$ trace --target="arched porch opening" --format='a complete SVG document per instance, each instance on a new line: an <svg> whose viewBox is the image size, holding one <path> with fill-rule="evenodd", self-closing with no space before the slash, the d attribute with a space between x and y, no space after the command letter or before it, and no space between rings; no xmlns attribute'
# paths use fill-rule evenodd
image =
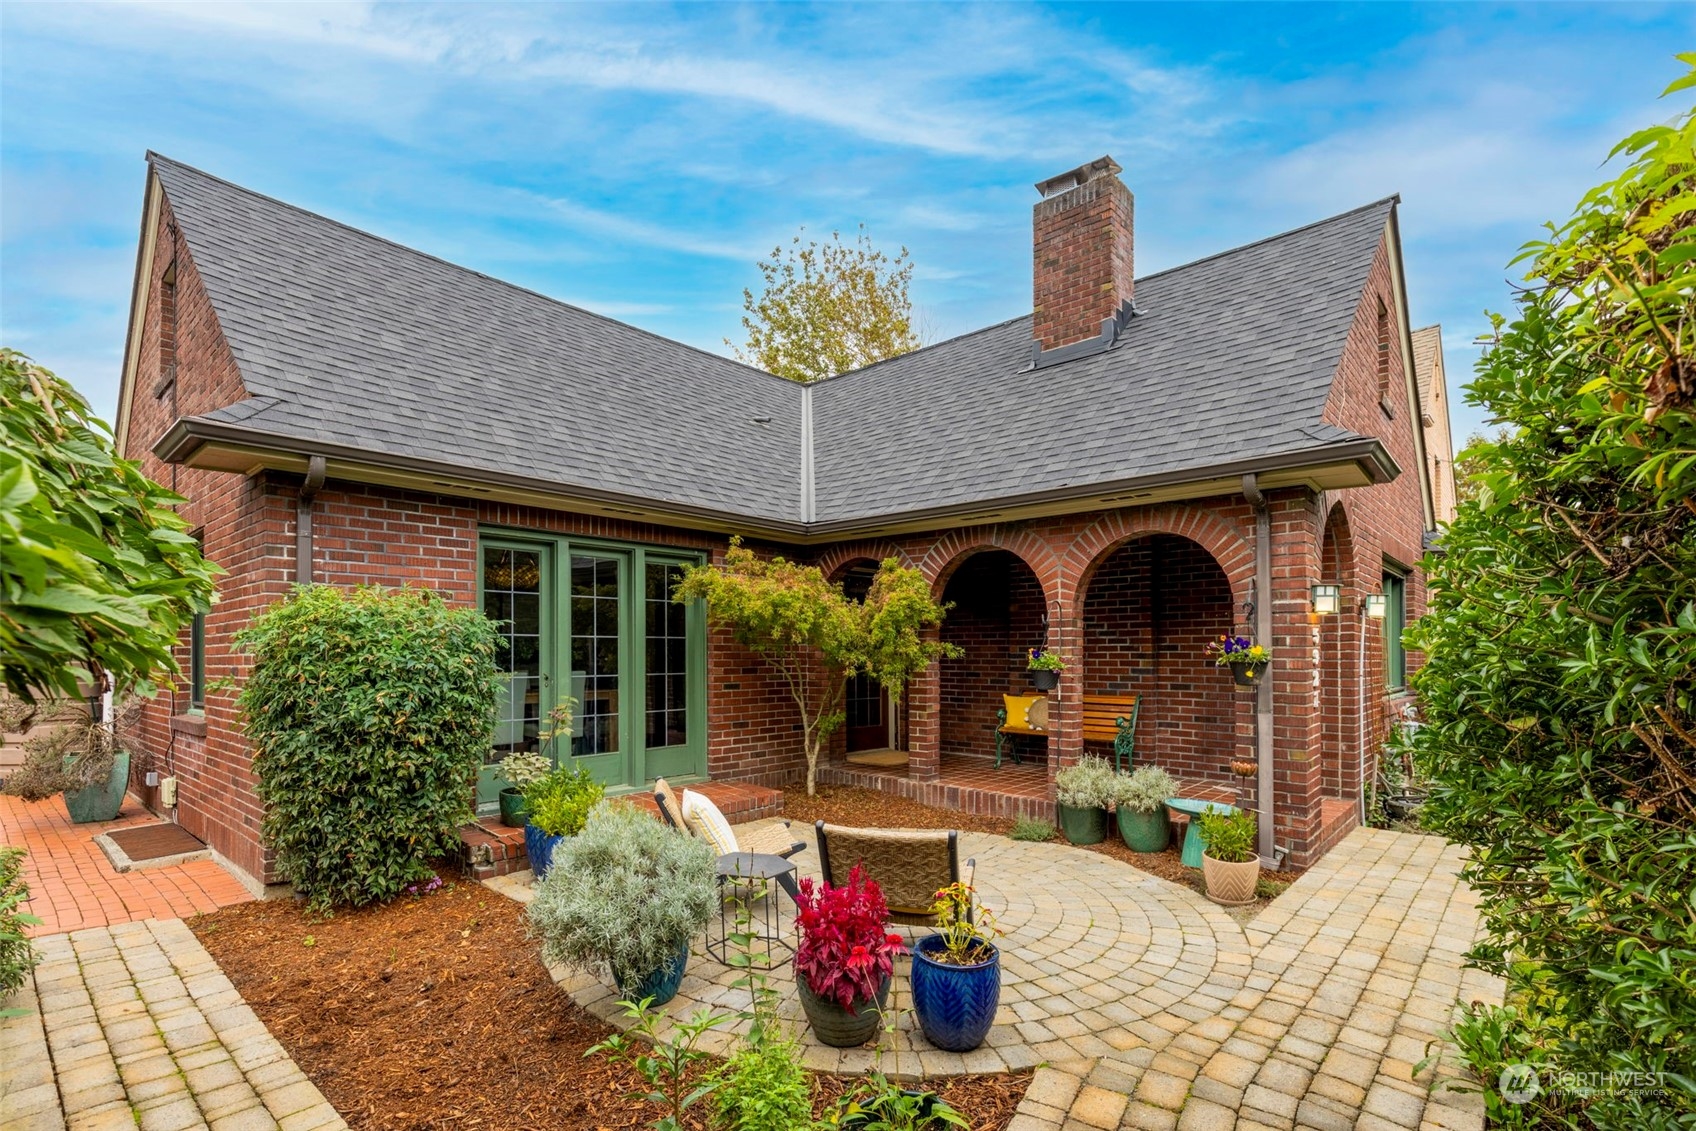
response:
<svg viewBox="0 0 1696 1131"><path fill-rule="evenodd" d="M903 763L893 755L906 751L906 697L893 702L878 680L865 675L856 675L848 680L843 702L844 724L832 738L832 759L888 766ZM878 559L859 557L837 563L827 579L840 585L849 600L864 602L880 566Z"/></svg>
<svg viewBox="0 0 1696 1131"><path fill-rule="evenodd" d="M1188 796L1198 796L1197 785L1213 782L1221 799L1233 799L1240 780L1229 769L1232 759L1253 757L1249 696L1237 694L1228 671L1221 670L1205 652L1207 644L1234 630L1235 603L1230 579L1208 550L1192 540L1167 532L1134 537L1103 552L1085 576L1082 605L1082 696L1139 696L1134 755L1136 765L1158 764L1178 777ZM1096 747L1093 752L1111 756L1111 747Z"/></svg>
<svg viewBox="0 0 1696 1131"><path fill-rule="evenodd" d="M1324 530L1320 559L1321 582L1340 587L1339 614L1319 618L1322 792L1325 797L1358 802L1364 786L1362 761L1364 704L1360 673L1361 656L1364 648L1361 596L1356 577L1351 529L1344 506L1340 502L1331 507Z"/></svg>
<svg viewBox="0 0 1696 1131"><path fill-rule="evenodd" d="M940 628L941 639L962 649L960 657L940 663L938 712L941 756L945 764L993 766L1003 695L1033 695L1027 670L1029 649L1044 646L1048 638L1048 601L1036 572L1021 558L1008 550L988 548L974 552L958 563L943 583L939 599L952 605ZM1045 753L1039 738L1026 750L1038 763Z"/></svg>

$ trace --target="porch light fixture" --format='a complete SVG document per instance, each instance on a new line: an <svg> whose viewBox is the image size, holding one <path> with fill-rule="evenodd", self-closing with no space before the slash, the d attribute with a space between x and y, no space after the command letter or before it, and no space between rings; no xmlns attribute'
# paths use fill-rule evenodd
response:
<svg viewBox="0 0 1696 1131"><path fill-rule="evenodd" d="M1318 615L1333 615L1339 612L1341 595L1340 586L1332 584L1316 584L1311 587L1312 611Z"/></svg>
<svg viewBox="0 0 1696 1131"><path fill-rule="evenodd" d="M1383 594L1371 594L1366 597L1365 606L1365 614L1368 618L1382 620L1387 618L1387 597Z"/></svg>

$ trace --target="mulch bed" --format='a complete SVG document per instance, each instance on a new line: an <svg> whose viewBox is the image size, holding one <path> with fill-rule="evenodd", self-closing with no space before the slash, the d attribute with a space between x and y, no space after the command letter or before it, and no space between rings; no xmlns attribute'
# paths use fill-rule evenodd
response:
<svg viewBox="0 0 1696 1131"><path fill-rule="evenodd" d="M946 828L1007 835L1013 826L1010 820L975 816L935 807L872 790L849 787L819 786L816 795L809 798L801 786L785 789L784 814L798 825L824 818L828 823L859 827ZM1202 895L1206 887L1200 869L1188 868L1181 863L1181 835L1174 835L1172 848L1160 853L1138 853L1126 848L1115 827L1110 827L1108 839L1097 846L1079 846L1079 850L1101 853L1167 881L1188 887ZM1225 908L1235 919L1246 922L1269 904L1272 898L1300 876L1300 872L1261 870L1262 890L1270 894L1240 908Z"/></svg>
<svg viewBox="0 0 1696 1131"><path fill-rule="evenodd" d="M497 1127L537 1131L598 1131L646 1126L660 1110L627 1096L642 1084L634 1072L585 1051L612 1032L553 984L525 930L521 907L488 889L443 871L446 886L427 895L319 918L292 901L252 902L194 917L188 924L275 1037L354 1129L376 1131ZM941 1079L932 1085L980 1131L1002 1131L1022 1098L1029 1074ZM821 1112L846 1084L821 1076L814 1081Z"/></svg>

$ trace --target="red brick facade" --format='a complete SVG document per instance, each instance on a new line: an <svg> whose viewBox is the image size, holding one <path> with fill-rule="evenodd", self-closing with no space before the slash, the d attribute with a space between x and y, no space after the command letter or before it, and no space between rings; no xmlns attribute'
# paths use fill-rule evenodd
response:
<svg viewBox="0 0 1696 1131"><path fill-rule="evenodd" d="M1103 320L1117 316L1122 305L1132 300L1134 285L1133 227L1134 205L1132 194L1114 172L1104 172L1076 187L1048 196L1034 206L1033 337L1047 350L1099 336Z"/></svg>
<svg viewBox="0 0 1696 1131"><path fill-rule="evenodd" d="M1254 510L1240 494L811 548L769 548L836 574L851 562L895 557L919 568L954 609L941 634L966 649L963 658L932 668L912 684L900 713L914 780L935 780L944 754L990 757L1000 694L1025 692L1024 651L1046 641L1069 665L1052 700L1048 774L1081 754L1083 694L1143 694L1137 760L1165 765L1186 782L1245 786L1241 797L1253 804L1253 783L1228 776L1229 760L1254 757L1252 700L1201 655L1206 641L1228 630L1248 631L1245 608L1254 571ZM1386 567L1408 568L1408 617L1423 612L1420 485L1406 399L1399 323L1381 349L1378 303L1399 319L1387 248L1381 248L1346 348L1325 417L1343 428L1380 437L1405 474L1387 484L1328 494L1293 487L1267 493L1272 525L1276 842L1304 866L1347 831L1378 745L1402 701L1384 692L1382 635L1358 610ZM244 670L231 638L260 609L284 596L295 580L295 477L270 472L247 476L164 465L149 450L175 419L231 404L246 395L233 357L167 208L163 211L128 398L127 454L191 500L182 509L226 574L206 626L208 690L203 718L187 715L184 688L161 697L148 712L136 775L154 768L179 779L178 821L251 876L277 879L260 843L260 813L233 699ZM314 577L324 583L428 584L460 603L475 602L479 532L486 527L557 532L723 555L725 537L689 530L329 481L314 501ZM717 631L708 640L708 775L777 784L801 772L800 730L787 691L757 658ZM1343 586L1343 613L1313 618L1308 587L1321 579ZM1389 396L1380 396L1381 365L1387 367ZM1122 207L1113 193L1100 206Z"/></svg>

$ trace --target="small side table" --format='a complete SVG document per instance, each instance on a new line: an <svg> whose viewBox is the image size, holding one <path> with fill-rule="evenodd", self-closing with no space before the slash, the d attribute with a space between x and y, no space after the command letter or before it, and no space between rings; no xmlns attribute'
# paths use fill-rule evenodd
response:
<svg viewBox="0 0 1696 1131"><path fill-rule="evenodd" d="M1220 802L1181 798L1168 798L1164 803L1167 808L1189 815L1188 828L1182 848L1181 861L1184 866L1201 869L1206 843L1196 818L1201 813L1208 812L1226 815L1234 814L1238 810L1234 806Z"/></svg>
<svg viewBox="0 0 1696 1131"><path fill-rule="evenodd" d="M781 903L782 893L787 892L793 905L797 890L795 865L781 856L741 852L718 857L716 870L721 899L717 937L709 936L706 946L708 953L725 965L729 965L730 935L738 933L738 917L746 913L745 931L750 937L747 947L751 965L756 969L770 970L793 961L795 946L785 935Z"/></svg>

